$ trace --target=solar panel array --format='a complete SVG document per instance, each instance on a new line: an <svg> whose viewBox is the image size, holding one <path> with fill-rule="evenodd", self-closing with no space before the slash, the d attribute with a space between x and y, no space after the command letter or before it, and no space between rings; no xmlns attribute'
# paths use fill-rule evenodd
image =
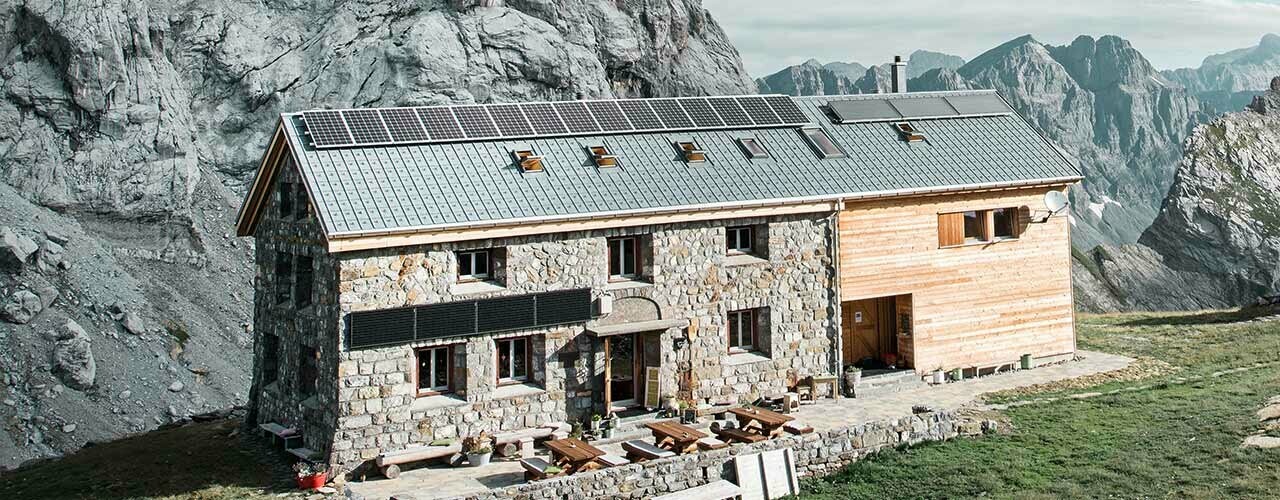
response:
<svg viewBox="0 0 1280 500"><path fill-rule="evenodd" d="M533 137L737 128L802 126L811 122L790 97L781 95L732 97L599 100L517 104L502 104L310 111L301 114L314 147L321 148L524 138Z"/></svg>
<svg viewBox="0 0 1280 500"><path fill-rule="evenodd" d="M828 106L837 119L839 123L863 123L885 121L897 121L917 119L932 119L1007 115L1012 113L1012 109L995 93L952 96L932 96L892 99L872 99L838 100L830 101Z"/></svg>

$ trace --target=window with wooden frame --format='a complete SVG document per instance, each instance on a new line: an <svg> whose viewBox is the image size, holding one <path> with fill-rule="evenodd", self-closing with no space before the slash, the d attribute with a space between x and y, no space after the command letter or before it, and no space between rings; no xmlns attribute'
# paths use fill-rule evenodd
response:
<svg viewBox="0 0 1280 500"><path fill-rule="evenodd" d="M687 163L701 163L707 161L707 153L698 147L695 142L687 141L676 141L675 145L677 149L682 155L683 160Z"/></svg>
<svg viewBox="0 0 1280 500"><path fill-rule="evenodd" d="M754 228L749 226L726 227L726 253L731 255L754 254Z"/></svg>
<svg viewBox="0 0 1280 500"><path fill-rule="evenodd" d="M593 145L588 147L588 151L595 165L599 168L612 168L618 166L618 157L610 152L607 146L603 145Z"/></svg>
<svg viewBox="0 0 1280 500"><path fill-rule="evenodd" d="M294 216L294 201L295 189L293 184L281 180L278 185L279 207L279 215L281 219L288 219Z"/></svg>
<svg viewBox="0 0 1280 500"><path fill-rule="evenodd" d="M275 279L276 283L275 292L275 304L283 304L289 301L291 297L293 266L293 255L279 250L276 254L275 271Z"/></svg>
<svg viewBox="0 0 1280 500"><path fill-rule="evenodd" d="M318 361L319 355L318 351L313 348L303 345L299 349L298 392L304 396L309 396L314 395L317 391L318 371Z"/></svg>
<svg viewBox="0 0 1280 500"><path fill-rule="evenodd" d="M544 171L543 156L535 154L532 149L513 149L511 153L516 163L523 173L536 173Z"/></svg>
<svg viewBox="0 0 1280 500"><path fill-rule="evenodd" d="M264 385L272 383L278 378L279 364L279 337L273 334L264 334L262 338L262 363L263 368L262 373L262 382Z"/></svg>
<svg viewBox="0 0 1280 500"><path fill-rule="evenodd" d="M893 124L894 128L898 133L902 139L908 142L917 142L925 140L925 134L910 123L906 122L898 122Z"/></svg>
<svg viewBox="0 0 1280 500"><path fill-rule="evenodd" d="M436 347L415 349L415 385L418 396L428 396L452 392L453 388L452 374L454 369L453 346L440 346Z"/></svg>
<svg viewBox="0 0 1280 500"><path fill-rule="evenodd" d="M991 211L992 225L992 229L991 234L997 239L1015 239L1019 237L1019 214L1020 210L1016 208L1000 208Z"/></svg>
<svg viewBox="0 0 1280 500"><path fill-rule="evenodd" d="M988 243L994 241L1019 238L1019 208L1002 208L986 210L975 210L960 212L939 214L939 247L949 247L970 244Z"/></svg>
<svg viewBox="0 0 1280 500"><path fill-rule="evenodd" d="M296 308L302 308L308 306L312 303L313 279L313 258L308 256L298 256L295 260L294 302Z"/></svg>
<svg viewBox="0 0 1280 500"><path fill-rule="evenodd" d="M499 385L521 383L529 380L530 337L518 337L517 338L501 339L495 340L496 354L496 365L497 381Z"/></svg>
<svg viewBox="0 0 1280 500"><path fill-rule="evenodd" d="M459 282L476 281L487 281L493 279L493 253L487 249L477 250L460 251L456 253L457 259L457 273Z"/></svg>
<svg viewBox="0 0 1280 500"><path fill-rule="evenodd" d="M730 311L727 316L727 331L729 352L734 353L748 352L758 350L758 342L756 318L756 310L749 309L747 310Z"/></svg>
<svg viewBox="0 0 1280 500"><path fill-rule="evenodd" d="M737 139L737 143L749 159L760 159L769 158L769 152L757 138L751 137L743 137Z"/></svg>
<svg viewBox="0 0 1280 500"><path fill-rule="evenodd" d="M613 238L608 240L609 279L615 281L636 279L641 276L642 264L639 248L640 240L637 236Z"/></svg>

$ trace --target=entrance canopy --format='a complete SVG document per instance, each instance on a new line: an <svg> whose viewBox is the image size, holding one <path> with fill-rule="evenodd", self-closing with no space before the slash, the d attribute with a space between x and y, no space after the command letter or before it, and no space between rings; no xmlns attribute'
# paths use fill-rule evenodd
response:
<svg viewBox="0 0 1280 500"><path fill-rule="evenodd" d="M598 337L604 337L627 334L644 332L665 330L669 328L682 328L687 327L690 323L688 319L658 319L654 320L643 321L597 326L587 326L586 331L593 336Z"/></svg>

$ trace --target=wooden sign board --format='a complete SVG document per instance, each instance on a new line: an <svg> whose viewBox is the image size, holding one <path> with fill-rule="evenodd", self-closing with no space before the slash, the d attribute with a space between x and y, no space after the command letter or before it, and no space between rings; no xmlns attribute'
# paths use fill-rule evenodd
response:
<svg viewBox="0 0 1280 500"><path fill-rule="evenodd" d="M646 367L644 406L650 409L658 407L660 399L659 374L659 367Z"/></svg>

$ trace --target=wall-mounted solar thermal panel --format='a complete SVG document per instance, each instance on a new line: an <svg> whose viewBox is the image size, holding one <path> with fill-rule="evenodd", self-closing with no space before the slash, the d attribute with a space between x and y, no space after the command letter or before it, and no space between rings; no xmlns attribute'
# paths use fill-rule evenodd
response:
<svg viewBox="0 0 1280 500"><path fill-rule="evenodd" d="M687 99L679 99L678 101L697 127L708 128L724 127L724 122L712 108L705 98L689 98Z"/></svg>
<svg viewBox="0 0 1280 500"><path fill-rule="evenodd" d="M454 113L467 137L471 139L492 138L499 137L499 133L485 106L475 105L471 106L458 106L453 108Z"/></svg>
<svg viewBox="0 0 1280 500"><path fill-rule="evenodd" d="M1012 113L1012 109L995 93L980 94L957 96L945 96L946 101L957 110L960 115L972 116L991 115L1006 115Z"/></svg>
<svg viewBox="0 0 1280 500"><path fill-rule="evenodd" d="M552 103L555 109L563 120L570 132L577 133L582 133L599 132L600 128L592 117L585 105L582 102L570 101L568 102L558 102Z"/></svg>
<svg viewBox="0 0 1280 500"><path fill-rule="evenodd" d="M829 102L828 106L841 123L851 123L885 121L897 121L902 119L902 115L885 99L867 99L865 100L834 100Z"/></svg>
<svg viewBox="0 0 1280 500"><path fill-rule="evenodd" d="M472 335L476 333L476 301L464 301L460 302L442 303L418 307L418 317L416 335L416 340L425 340L429 339Z"/></svg>
<svg viewBox="0 0 1280 500"><path fill-rule="evenodd" d="M520 105L535 131L539 135L560 135L568 133L568 130L561 118L550 103L533 103Z"/></svg>
<svg viewBox="0 0 1280 500"><path fill-rule="evenodd" d="M356 144L383 144L391 142L391 138L377 110L373 109L352 109L342 111L342 115L346 122Z"/></svg>
<svg viewBox="0 0 1280 500"><path fill-rule="evenodd" d="M649 101L653 109L663 123L665 128L674 130L689 129L694 127L693 123L688 115L675 99L655 99Z"/></svg>
<svg viewBox="0 0 1280 500"><path fill-rule="evenodd" d="M517 137L530 136L534 135L532 128L518 105L512 104L496 104L494 105L489 105L488 109L502 136L509 137Z"/></svg>
<svg viewBox="0 0 1280 500"><path fill-rule="evenodd" d="M740 97L736 98L738 102L743 108L751 119L758 125L774 125L782 123L776 114L768 105L762 97L751 96L749 97Z"/></svg>
<svg viewBox="0 0 1280 500"><path fill-rule="evenodd" d="M422 107L416 109L432 141L455 140L465 138L464 134L452 112L449 107Z"/></svg>
<svg viewBox="0 0 1280 500"><path fill-rule="evenodd" d="M586 101L586 106L595 118L603 131L631 131L633 128L619 107L616 101Z"/></svg>
<svg viewBox="0 0 1280 500"><path fill-rule="evenodd" d="M801 124L810 122L807 116L803 113L793 99L787 96L768 96L764 98L767 103L784 123L795 124Z"/></svg>
<svg viewBox="0 0 1280 500"><path fill-rule="evenodd" d="M349 332L348 343L350 347L354 349L396 344L402 344L412 342L415 337L415 308L399 308L381 310L354 312L349 315Z"/></svg>
<svg viewBox="0 0 1280 500"><path fill-rule="evenodd" d="M479 300L477 306L477 332L493 332L526 329L535 326L534 317L534 295L529 295L516 296Z"/></svg>
<svg viewBox="0 0 1280 500"><path fill-rule="evenodd" d="M727 126L752 126L754 124L743 109L738 103L736 98L728 97L723 97L719 98L707 98L709 104L723 120Z"/></svg>
<svg viewBox="0 0 1280 500"><path fill-rule="evenodd" d="M577 289L544 293L536 295L536 326L545 326L591 320L592 308L591 289Z"/></svg>
<svg viewBox="0 0 1280 500"><path fill-rule="evenodd" d="M391 135L393 141L399 143L423 142L430 139L414 110L409 108L389 108L380 110L381 117Z"/></svg>
<svg viewBox="0 0 1280 500"><path fill-rule="evenodd" d="M635 100L625 100L617 101L622 110L636 130L661 130L664 126L646 100L633 99Z"/></svg>
<svg viewBox="0 0 1280 500"><path fill-rule="evenodd" d="M303 120L306 125L307 132L316 147L347 146L355 144L339 111L309 111L303 113Z"/></svg>
<svg viewBox="0 0 1280 500"><path fill-rule="evenodd" d="M920 98L895 99L888 102L906 119L947 118L960 115L947 101L939 97L924 97Z"/></svg>

